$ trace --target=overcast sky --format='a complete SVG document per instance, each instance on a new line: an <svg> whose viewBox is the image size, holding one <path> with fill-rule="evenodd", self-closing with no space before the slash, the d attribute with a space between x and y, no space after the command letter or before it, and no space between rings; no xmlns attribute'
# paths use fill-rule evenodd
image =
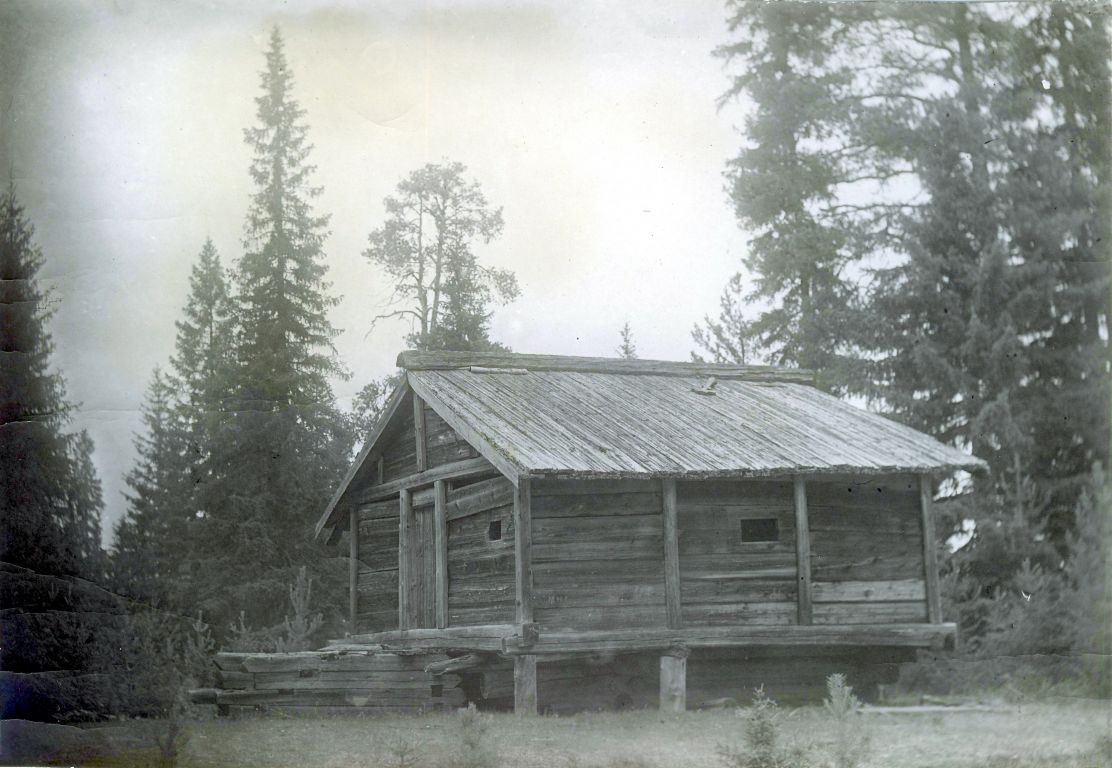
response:
<svg viewBox="0 0 1112 768"><path fill-rule="evenodd" d="M123 475L132 464L140 403L153 368L168 361L192 263L208 235L228 264L238 257L250 186L243 129L254 122L254 100L269 28L280 23L295 78L294 94L306 110L322 194L318 210L332 216L326 251L334 291L343 298L331 319L343 332L335 346L354 377L334 385L344 407L367 380L390 371L407 328L399 323L370 328L390 289L361 255L368 233L382 222L382 200L411 169L447 159L463 162L494 205L504 206L505 233L479 253L484 262L516 271L522 297L493 316L492 336L519 352L610 355L628 318L641 356L685 360L691 351L690 330L699 317L715 310L722 287L739 265L745 245L723 191L723 164L738 148L741 107L715 108L728 77L710 52L726 38L722 0L563 3L555 1L418 3L259 2L12 2L0 2L0 158L15 181L45 255L44 282L54 289L56 360L79 407L75 425L91 431L106 498L105 532L124 511Z"/></svg>

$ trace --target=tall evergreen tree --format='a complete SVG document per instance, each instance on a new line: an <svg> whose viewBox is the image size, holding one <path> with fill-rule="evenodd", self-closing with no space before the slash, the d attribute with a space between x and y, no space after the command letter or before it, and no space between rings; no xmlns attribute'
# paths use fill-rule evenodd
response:
<svg viewBox="0 0 1112 768"><path fill-rule="evenodd" d="M385 201L388 218L383 226L371 233L364 257L384 270L394 284L393 300L399 307L377 319L401 317L411 320L414 328L407 341L418 349L481 350L498 346L488 336L489 306L494 301L510 301L518 295L517 280L511 271L482 266L473 250L474 240L489 242L500 234L503 226L501 209L491 209L477 182L465 179L466 167L455 161L443 165L429 164L411 173Z"/></svg>
<svg viewBox="0 0 1112 768"><path fill-rule="evenodd" d="M227 626L242 609L256 626L275 623L282 615L287 589L302 564L327 573L324 600L339 603L339 569L328 569L326 553L311 543L310 528L346 464L352 443L348 422L336 409L329 378L345 376L331 343L336 333L326 314L338 301L329 294L323 250L328 218L312 210L321 188L312 185L305 114L292 95L293 81L279 30L272 31L256 104L258 124L244 133L254 154L250 172L255 188L245 226L245 252L236 270L235 331L222 424L215 443L213 464L221 469L211 483L196 549L195 597L219 626Z"/></svg>
<svg viewBox="0 0 1112 768"><path fill-rule="evenodd" d="M627 320L620 330L620 343L616 350L617 355L624 359L637 359L637 352L629 322Z"/></svg>
<svg viewBox="0 0 1112 768"><path fill-rule="evenodd" d="M156 368L149 386L142 416L145 433L136 436L135 442L139 458L137 464L127 475L129 509L116 526L112 555L114 584L118 592L148 604L167 605L172 601L182 564L186 561L188 525L194 515L193 494L194 460L191 454L191 436L189 426L177 396L175 384Z"/></svg>
<svg viewBox="0 0 1112 768"><path fill-rule="evenodd" d="M34 242L34 232L11 187L0 199L0 338L5 363L0 368L0 467L0 518L3 532L0 538L0 560L47 573L100 578L100 516L102 505L100 485L91 462L92 443L86 434L66 432L72 408L66 397L64 379L49 366L53 345L47 326L50 317L49 296L38 286L38 274L44 259Z"/></svg>
<svg viewBox="0 0 1112 768"><path fill-rule="evenodd" d="M838 185L853 181L842 156L827 147L843 137L852 108L844 93L853 78L844 58L835 55L847 28L842 17L848 12L837 4L735 0L728 4L728 26L735 40L716 52L738 71L722 102L744 97L754 105L745 125L746 144L726 168L727 188L739 223L750 236L745 264L753 286L749 301L771 303L744 329L772 362L820 370L827 386L839 385L835 371L846 339L854 290L844 272L853 255L847 248L851 238L836 208ZM713 327L703 332L715 335Z"/></svg>

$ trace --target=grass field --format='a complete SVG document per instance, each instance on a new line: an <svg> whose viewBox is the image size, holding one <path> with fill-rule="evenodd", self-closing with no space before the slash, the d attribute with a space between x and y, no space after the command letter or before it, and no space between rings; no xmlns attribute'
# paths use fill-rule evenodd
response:
<svg viewBox="0 0 1112 768"><path fill-rule="evenodd" d="M1107 703L1080 700L1008 706L1004 711L879 714L862 714L861 725L868 733L869 746L860 766L904 768L980 767L999 768L1087 768L1112 765L1112 710ZM401 766L446 768L467 765L460 717L454 713L410 717L313 719L270 716L237 720L215 720L192 724L178 766L372 767ZM520 719L508 714L485 715L486 731L479 742L489 758L470 767L509 766L524 768L664 768L726 765L718 754L719 745L743 746L744 710L697 712L668 716L650 711ZM837 735L835 722L819 707L779 711L780 743L804 749L810 766L834 766L831 747ZM98 764L106 766L156 765L156 753L142 747L137 725L114 729L113 740L126 750L118 757ZM399 757L398 744L409 747L408 763Z"/></svg>

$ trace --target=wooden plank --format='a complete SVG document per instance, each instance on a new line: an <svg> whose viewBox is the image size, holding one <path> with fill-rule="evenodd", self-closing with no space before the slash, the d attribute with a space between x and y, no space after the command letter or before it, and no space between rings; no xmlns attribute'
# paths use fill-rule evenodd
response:
<svg viewBox="0 0 1112 768"><path fill-rule="evenodd" d="M889 602L867 602L821 603L815 606L814 623L819 624L848 625L864 625L901 624L913 622L926 622L928 617L926 605L921 601L893 601Z"/></svg>
<svg viewBox="0 0 1112 768"><path fill-rule="evenodd" d="M686 710L686 676L687 658L673 655L665 655L660 657L660 712L670 714L681 713Z"/></svg>
<svg viewBox="0 0 1112 768"><path fill-rule="evenodd" d="M452 491L447 495L447 519L451 521L503 506L512 505L513 497L513 485L506 478L499 476L488 480L480 481Z"/></svg>
<svg viewBox="0 0 1112 768"><path fill-rule="evenodd" d="M665 478L662 482L662 504L664 543L665 600L668 627L679 628L683 625L678 535L676 485L675 480Z"/></svg>
<svg viewBox="0 0 1112 768"><path fill-rule="evenodd" d="M417 467L418 473L428 470L428 462L427 423L425 415L425 403L419 395L413 394L413 410L415 443Z"/></svg>
<svg viewBox="0 0 1112 768"><path fill-rule="evenodd" d="M365 504L395 496L403 489L414 489L432 486L436 480L450 480L473 476L495 473L495 469L488 460L480 457L443 465L367 488L359 493L359 502Z"/></svg>
<svg viewBox="0 0 1112 768"><path fill-rule="evenodd" d="M446 481L440 480L435 483L434 513L435 517L435 597L436 627L445 628L448 624L448 543L446 514L447 500L447 488Z"/></svg>
<svg viewBox="0 0 1112 768"><path fill-rule="evenodd" d="M407 489L402 489L399 494L400 511L399 524L398 563L399 567L398 584L398 627L402 630L409 628L409 588L411 564L409 537L414 520L414 513L411 501L411 492Z"/></svg>
<svg viewBox="0 0 1112 768"><path fill-rule="evenodd" d="M925 581L921 579L903 579L901 580L818 582L813 583L813 599L815 603L826 602L875 602L898 601L926 601Z"/></svg>
<svg viewBox="0 0 1112 768"><path fill-rule="evenodd" d="M350 631L353 635L358 631L357 620L359 609L358 603L359 599L358 587L359 575L359 510L353 506L350 513L349 531L349 613Z"/></svg>
<svg viewBox="0 0 1112 768"><path fill-rule="evenodd" d="M491 445L489 441L464 418L448 407L439 396L416 377L407 376L407 380L415 392L436 411L438 415L464 439L476 449L508 479L517 486L520 477L527 473L527 469Z"/></svg>
<svg viewBox="0 0 1112 768"><path fill-rule="evenodd" d="M920 506L922 525L922 543L924 579L926 585L927 613L929 624L941 624L942 616L936 553L935 529L932 508L932 490L930 477L924 474L919 477L920 497Z"/></svg>
<svg viewBox="0 0 1112 768"><path fill-rule="evenodd" d="M516 590L515 594L516 620L520 625L533 621L532 593L533 585L532 567L531 520L531 484L529 478L522 478L517 485L514 497L514 527L515 580ZM535 711L535 684L533 695Z"/></svg>
<svg viewBox="0 0 1112 768"><path fill-rule="evenodd" d="M799 625L810 625L812 620L811 549L807 510L806 484L802 477L796 476L794 480L794 500L796 545L798 621Z"/></svg>
<svg viewBox="0 0 1112 768"><path fill-rule="evenodd" d="M535 655L521 655L514 658L514 713L519 716L537 715L537 660Z"/></svg>

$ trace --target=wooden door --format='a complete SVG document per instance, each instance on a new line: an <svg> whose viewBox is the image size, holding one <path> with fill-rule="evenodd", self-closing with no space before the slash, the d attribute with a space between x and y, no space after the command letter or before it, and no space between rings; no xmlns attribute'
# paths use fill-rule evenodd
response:
<svg viewBox="0 0 1112 768"><path fill-rule="evenodd" d="M409 538L409 592L407 626L411 628L436 628L435 607L435 522L432 504L414 508L413 529Z"/></svg>

